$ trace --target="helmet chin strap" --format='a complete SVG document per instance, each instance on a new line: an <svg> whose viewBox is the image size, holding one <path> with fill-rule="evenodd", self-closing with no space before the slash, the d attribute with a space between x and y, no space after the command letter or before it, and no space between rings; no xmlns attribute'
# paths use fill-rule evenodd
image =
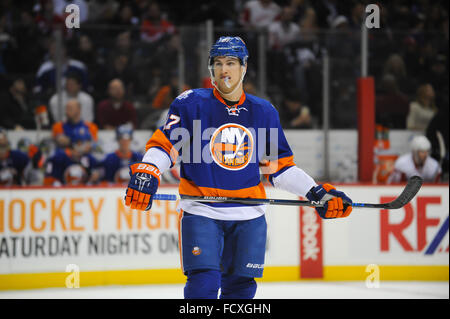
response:
<svg viewBox="0 0 450 319"><path fill-rule="evenodd" d="M220 90L217 85L215 79L214 81L213 71L211 67L209 67L210 77L211 83L217 90L221 95L232 95L240 86L240 85L243 81L246 72L245 68L242 72L242 74L239 82L233 90L233 91L229 93L225 93Z"/></svg>

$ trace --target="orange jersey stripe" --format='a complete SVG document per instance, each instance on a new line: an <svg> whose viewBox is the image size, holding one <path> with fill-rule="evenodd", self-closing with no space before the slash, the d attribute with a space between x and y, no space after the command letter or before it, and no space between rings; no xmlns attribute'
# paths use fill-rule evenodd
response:
<svg viewBox="0 0 450 319"><path fill-rule="evenodd" d="M178 156L178 151L174 148L172 144L162 131L159 129L157 129L149 140L146 145L146 151L152 147L159 147L166 151L170 156L172 163L175 163Z"/></svg>
<svg viewBox="0 0 450 319"><path fill-rule="evenodd" d="M229 108L232 107L239 106L243 104L246 98L246 96L244 92L243 93L240 98L240 99L237 104L232 106L228 106L217 90L217 89L214 88L213 93L216 98L222 103Z"/></svg>
<svg viewBox="0 0 450 319"><path fill-rule="evenodd" d="M266 198L265 188L261 182L257 185L252 187L245 188L237 190L230 190L198 186L184 178L180 178L179 193L184 195L197 196L213 196L228 197L251 198Z"/></svg>
<svg viewBox="0 0 450 319"><path fill-rule="evenodd" d="M64 133L63 127L63 123L62 122L58 122L54 124L53 123L52 129L52 133L53 137L55 137L60 134Z"/></svg>
<svg viewBox="0 0 450 319"><path fill-rule="evenodd" d="M281 158L277 160L271 161L265 161L260 163L261 171L263 175L267 178L270 177L268 176L277 172L286 167L292 166L296 166L293 160L294 156L289 156L287 157Z"/></svg>
<svg viewBox="0 0 450 319"><path fill-rule="evenodd" d="M93 141L97 141L98 139L98 134L97 136L98 131L98 127L95 123L89 122L85 122L91 134Z"/></svg>

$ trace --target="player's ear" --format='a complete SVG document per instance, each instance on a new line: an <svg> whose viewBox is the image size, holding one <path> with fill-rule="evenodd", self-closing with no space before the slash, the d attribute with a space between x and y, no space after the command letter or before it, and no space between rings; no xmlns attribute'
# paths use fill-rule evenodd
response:
<svg viewBox="0 0 450 319"><path fill-rule="evenodd" d="M245 76L247 69L247 64L243 65L242 66L242 76Z"/></svg>

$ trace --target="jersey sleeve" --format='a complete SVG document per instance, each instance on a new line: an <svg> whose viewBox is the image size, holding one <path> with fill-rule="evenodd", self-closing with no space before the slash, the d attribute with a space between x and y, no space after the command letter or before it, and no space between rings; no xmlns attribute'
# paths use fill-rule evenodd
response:
<svg viewBox="0 0 450 319"><path fill-rule="evenodd" d="M269 122L266 126L266 137L265 154L260 162L261 172L273 185L273 178L279 175L290 167L295 166L293 153L288 143L280 123L278 112L273 108L267 117Z"/></svg>
<svg viewBox="0 0 450 319"><path fill-rule="evenodd" d="M262 172L274 187L288 191L299 196L305 196L308 191L313 187L317 185L313 178L305 172L294 163L294 155L288 143L280 123L278 112L274 109L272 114L270 117L270 122L269 126L271 130L268 134L266 141L266 154L267 158L261 163L261 170ZM277 151L272 155L273 150Z"/></svg>
<svg viewBox="0 0 450 319"><path fill-rule="evenodd" d="M63 134L64 132L64 131L63 127L62 122L58 122L54 124L53 123L52 130L52 134L53 138L57 137L59 134Z"/></svg>
<svg viewBox="0 0 450 319"><path fill-rule="evenodd" d="M49 158L45 164L45 168L44 185L47 186L53 185L56 182L62 183L63 181L63 172L64 168L63 165L64 165L62 156L58 153L56 153L56 154Z"/></svg>
<svg viewBox="0 0 450 319"><path fill-rule="evenodd" d="M98 127L95 123L91 122L86 122L86 126L87 126L90 133L94 142L97 142L98 140Z"/></svg>
<svg viewBox="0 0 450 319"><path fill-rule="evenodd" d="M192 91L192 89L183 93L172 102L164 125L158 128L146 144L146 153L142 161L154 163L161 171L167 164L167 158L169 161L169 167L171 167L175 164L178 157L181 153L181 146L186 133L187 121L183 112L185 105L190 102L189 96Z"/></svg>

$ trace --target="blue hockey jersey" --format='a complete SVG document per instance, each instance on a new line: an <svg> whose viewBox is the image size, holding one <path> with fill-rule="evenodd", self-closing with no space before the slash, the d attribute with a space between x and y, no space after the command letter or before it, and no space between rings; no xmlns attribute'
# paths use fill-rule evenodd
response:
<svg viewBox="0 0 450 319"><path fill-rule="evenodd" d="M29 162L28 156L24 153L20 151L14 150L10 150L7 155L5 160L0 160L0 185L10 186L11 185L23 185L23 174L25 169Z"/></svg>
<svg viewBox="0 0 450 319"><path fill-rule="evenodd" d="M146 150L156 148L164 152L171 159L172 165L180 158L180 175L179 194L195 196L215 196L257 198L265 198L266 194L261 179L260 168L270 181L290 167L295 166L292 153L281 127L277 110L267 101L252 95L243 93L238 103L229 107L215 89L196 89L186 91L177 97L171 105L165 125L156 130L146 145ZM248 205L232 203L202 203L180 200L180 208L185 211L213 218L233 220L254 218L264 214L265 205Z"/></svg>
<svg viewBox="0 0 450 319"><path fill-rule="evenodd" d="M69 185L84 185L88 180L93 169L97 168L98 164L97 160L90 154L82 155L79 159L75 159L72 154L70 149L63 150L58 150L46 161L45 172L44 185L56 185L60 184Z"/></svg>

